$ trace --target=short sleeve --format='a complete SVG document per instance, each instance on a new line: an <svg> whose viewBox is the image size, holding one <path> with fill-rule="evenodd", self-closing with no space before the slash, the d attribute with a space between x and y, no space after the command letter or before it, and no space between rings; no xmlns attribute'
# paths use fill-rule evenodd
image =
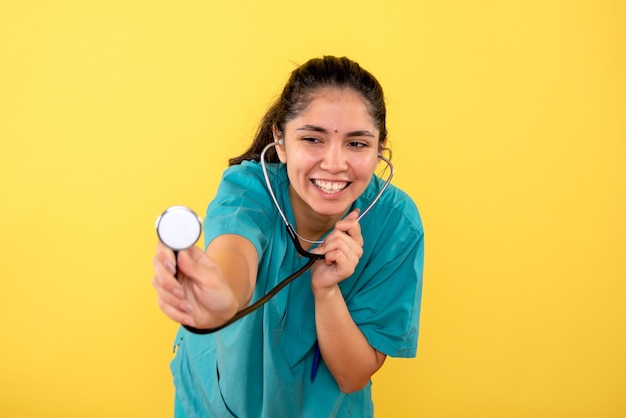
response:
<svg viewBox="0 0 626 418"><path fill-rule="evenodd" d="M387 207L379 206L386 214L384 223L380 217L368 226L378 233L367 234L376 238L366 241L364 252L367 256L354 275L359 275L352 284L348 284L346 299L351 315L372 346L382 353L394 357L415 357L417 350L422 291L424 254L424 233L417 209L411 201L404 207L393 205Z"/></svg>
<svg viewBox="0 0 626 418"><path fill-rule="evenodd" d="M263 254L268 245L267 231L274 222L274 217L269 215L271 211L271 203L264 185L262 171L258 165L249 162L245 162L240 165L230 167L224 171L222 178L215 197L208 206L204 222L204 237L205 247L218 236L225 234L237 234L249 240L255 247L259 255Z"/></svg>

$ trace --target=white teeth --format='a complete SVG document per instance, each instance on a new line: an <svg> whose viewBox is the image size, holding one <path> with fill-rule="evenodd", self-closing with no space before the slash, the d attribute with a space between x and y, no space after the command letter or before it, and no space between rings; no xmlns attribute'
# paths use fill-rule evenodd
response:
<svg viewBox="0 0 626 418"><path fill-rule="evenodd" d="M329 194L336 193L344 189L348 184L347 182L330 182L326 181L314 180L313 183L324 192Z"/></svg>

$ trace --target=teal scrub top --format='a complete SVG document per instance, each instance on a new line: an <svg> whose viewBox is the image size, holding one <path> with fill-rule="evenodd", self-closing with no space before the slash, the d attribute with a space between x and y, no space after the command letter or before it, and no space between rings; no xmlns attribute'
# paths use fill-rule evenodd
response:
<svg viewBox="0 0 626 418"><path fill-rule="evenodd" d="M310 285L310 273L306 272L254 313L213 334L195 335L181 327L175 341L176 356L170 365L176 390L176 417L261 417L268 418L373 417L371 382L362 390L349 394L342 393L322 359L315 380L310 379L316 341L314 301ZM386 355L394 357L415 357L417 348L424 251L423 228L416 205L406 193L391 184L375 205L360 221L364 241L363 254L353 275L341 282L339 286L353 319L373 347ZM204 223L205 246L221 234L238 234L248 239L255 247L259 256L258 276L252 302L258 300L282 280L304 265L307 260L298 255L266 188L260 163L247 161L226 169L216 195L208 207ZM285 165L268 163L268 173L278 201L290 222L295 224L288 194L289 183ZM376 196L384 181L374 175L369 185L353 206L364 210Z"/></svg>

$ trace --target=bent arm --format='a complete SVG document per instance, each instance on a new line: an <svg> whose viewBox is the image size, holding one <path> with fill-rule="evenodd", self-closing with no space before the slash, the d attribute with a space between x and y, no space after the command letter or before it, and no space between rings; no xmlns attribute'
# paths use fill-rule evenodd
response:
<svg viewBox="0 0 626 418"><path fill-rule="evenodd" d="M336 285L330 288L320 289L314 289L316 323L318 342L323 359L338 384L341 391L345 393L349 393L360 390L365 387L373 375L384 363L386 356L372 347L354 321L351 316L339 287Z"/></svg>

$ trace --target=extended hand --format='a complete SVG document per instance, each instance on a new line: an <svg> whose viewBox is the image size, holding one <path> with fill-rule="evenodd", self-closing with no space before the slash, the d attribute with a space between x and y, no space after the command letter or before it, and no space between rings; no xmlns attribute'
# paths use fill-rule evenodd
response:
<svg viewBox="0 0 626 418"><path fill-rule="evenodd" d="M153 264L155 273L152 283L157 292L158 304L160 308L170 319L185 325L201 328L208 328L219 325L234 315L237 309L237 305L233 293L225 279L220 268L198 247L193 247L178 253L178 263L179 277L177 281L174 276L176 269L176 260L173 252L159 242Z"/></svg>

